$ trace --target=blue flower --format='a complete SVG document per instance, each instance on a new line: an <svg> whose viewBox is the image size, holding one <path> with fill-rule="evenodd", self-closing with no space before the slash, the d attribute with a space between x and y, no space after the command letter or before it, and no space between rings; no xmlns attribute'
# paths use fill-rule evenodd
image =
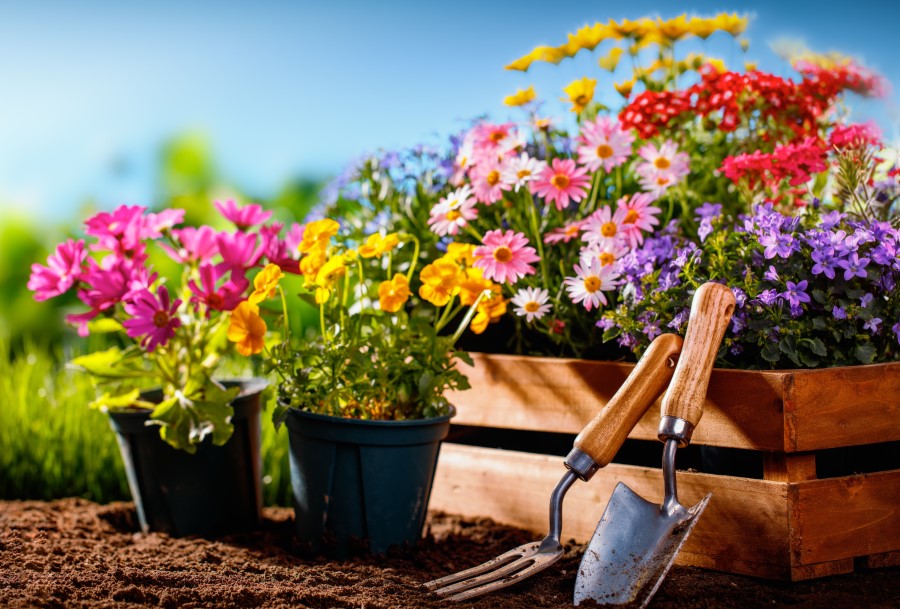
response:
<svg viewBox="0 0 900 609"><path fill-rule="evenodd" d="M810 302L810 297L805 291L808 285L808 281L804 280L797 283L788 280L786 284L787 290L780 295L789 302L792 308L800 307L800 303L806 302Z"/></svg>
<svg viewBox="0 0 900 609"><path fill-rule="evenodd" d="M776 303L781 298L777 290L773 289L769 289L762 292L758 295L757 299L762 305L770 306Z"/></svg>
<svg viewBox="0 0 900 609"><path fill-rule="evenodd" d="M765 247L764 254L767 259L770 259L779 256L783 258L788 258L793 252L798 250L799 246L795 241L791 234L770 231L770 232L757 238L760 244Z"/></svg>
<svg viewBox="0 0 900 609"><path fill-rule="evenodd" d="M850 254L849 258L846 260L839 260L838 265L845 269L843 277L847 281L851 280L854 277L866 278L868 273L863 269L868 265L870 260L867 258L858 258L858 256L855 252Z"/></svg>
<svg viewBox="0 0 900 609"><path fill-rule="evenodd" d="M872 301L874 297L871 293L866 293L860 298L861 306L864 308L868 307L868 304Z"/></svg>
<svg viewBox="0 0 900 609"><path fill-rule="evenodd" d="M846 312L844 308L838 306L834 306L832 313L833 317L838 320L843 320L847 318Z"/></svg>
<svg viewBox="0 0 900 609"><path fill-rule="evenodd" d="M878 334L879 327L882 322L883 321L879 318L876 317L864 323L863 328L868 330L874 334Z"/></svg>
<svg viewBox="0 0 900 609"><path fill-rule="evenodd" d="M891 329L895 334L899 344L900 342L900 322L899 322L895 324L894 324Z"/></svg>
<svg viewBox="0 0 900 609"><path fill-rule="evenodd" d="M768 270L764 274L764 278L768 281L772 282L776 282L780 279L777 271L774 266L769 265Z"/></svg>
<svg viewBox="0 0 900 609"><path fill-rule="evenodd" d="M835 267L837 264L837 260L834 256L834 250L830 246L826 246L821 249L814 250L811 254L812 260L816 262L810 271L815 275L823 274L830 279L835 279Z"/></svg>
<svg viewBox="0 0 900 609"><path fill-rule="evenodd" d="M697 220L707 219L711 219L722 214L722 205L717 203L711 203L707 202L695 209L696 217Z"/></svg>

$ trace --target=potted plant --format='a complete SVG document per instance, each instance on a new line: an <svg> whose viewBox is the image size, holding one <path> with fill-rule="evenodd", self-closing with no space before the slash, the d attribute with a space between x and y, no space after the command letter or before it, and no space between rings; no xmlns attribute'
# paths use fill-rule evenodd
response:
<svg viewBox="0 0 900 609"><path fill-rule="evenodd" d="M286 341L266 349L261 340L252 352L263 351L267 369L278 377L279 406L274 416L276 423L285 422L289 431L291 472L297 536L310 550L341 558L366 548L377 554L398 543L415 543L421 536L441 441L446 436L455 410L445 396L450 391L468 388L466 380L456 367L456 360L468 361L467 355L454 349L454 343L472 319L504 305L480 270L467 265L465 252L454 250L418 270L419 244L407 235L373 233L356 244L339 234L340 224L330 218L307 223L299 247L306 286L300 296L318 308L319 327L292 338L285 327ZM256 324L261 314L252 300L241 304L249 311L248 325ZM409 287L417 277L422 282L417 299ZM278 294L277 278L267 285L269 297ZM287 314L287 302L282 291L282 304Z"/></svg>
<svg viewBox="0 0 900 609"><path fill-rule="evenodd" d="M103 334L89 344L108 347L74 358L69 364L91 375L99 391L91 406L108 412L117 437L142 529L167 532L174 535L213 534L250 528L259 523L261 505L260 412L264 379L219 380L221 359L233 349L228 339L232 313L254 284L276 273L298 271L297 261L289 255L291 235L281 238L282 225L266 222L272 214L255 205L240 207L230 201L215 204L224 217L238 228L234 231L219 231L210 226L180 227L185 210L170 209L154 214L139 206L121 206L111 213L101 212L84 222L88 241L68 239L48 258L47 265L34 264L28 285L39 302L74 290L89 310L66 317L77 326L79 335ZM153 269L174 267L177 281L171 281ZM252 279L266 260L269 264Z"/></svg>

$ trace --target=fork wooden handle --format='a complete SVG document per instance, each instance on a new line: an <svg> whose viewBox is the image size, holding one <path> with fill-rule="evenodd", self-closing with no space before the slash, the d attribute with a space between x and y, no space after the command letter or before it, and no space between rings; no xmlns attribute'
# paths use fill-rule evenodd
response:
<svg viewBox="0 0 900 609"><path fill-rule="evenodd" d="M574 446L585 453L600 467L606 466L616 454L631 431L643 415L662 393L672 378L676 359L682 347L682 340L677 334L662 334L654 340L617 392L577 437Z"/></svg>

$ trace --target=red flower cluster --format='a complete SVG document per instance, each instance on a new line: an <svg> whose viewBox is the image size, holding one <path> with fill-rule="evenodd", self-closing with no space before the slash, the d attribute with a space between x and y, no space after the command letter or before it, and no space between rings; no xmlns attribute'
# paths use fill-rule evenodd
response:
<svg viewBox="0 0 900 609"><path fill-rule="evenodd" d="M721 170L724 175L736 183L745 178L751 188L761 182L774 193L785 179L789 180L789 186L800 186L811 179L811 174L826 170L826 152L823 145L817 138L811 137L799 142L777 146L772 154L757 150L753 152L728 157L724 160Z"/></svg>
<svg viewBox="0 0 900 609"><path fill-rule="evenodd" d="M840 125L836 125L831 132L829 136L829 143L832 148L844 148L869 145L881 146L880 133L877 127L871 123L853 124L845 126Z"/></svg>
<svg viewBox="0 0 900 609"><path fill-rule="evenodd" d="M625 128L634 128L642 138L650 138L657 134L662 128L667 127L670 121L691 111L690 96L687 91L645 91L640 94L620 112L619 119Z"/></svg>

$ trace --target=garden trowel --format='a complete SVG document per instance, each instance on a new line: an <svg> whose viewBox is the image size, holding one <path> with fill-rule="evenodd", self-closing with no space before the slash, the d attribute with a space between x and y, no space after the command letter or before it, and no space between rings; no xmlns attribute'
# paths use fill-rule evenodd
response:
<svg viewBox="0 0 900 609"><path fill-rule="evenodd" d="M564 554L560 539L562 524L562 502L568 490L577 479L587 481L601 468L610 462L632 429L669 384L683 341L676 334L662 334L655 339L620 388L593 420L585 427L575 440L573 449L565 459L567 470L552 493L550 500L550 533L541 541L522 545L478 566L428 582L424 586L448 600L461 601L509 586L546 568L556 562Z"/></svg>
<svg viewBox="0 0 900 609"><path fill-rule="evenodd" d="M685 341L671 382L662 402L659 438L665 445L662 463L665 495L662 505L646 501L621 482L616 487L583 557L576 579L574 605L588 599L604 605L645 608L662 582L677 554L710 499L711 493L691 508L686 508L678 502L676 489L675 458L677 448L687 446L701 416L712 367L735 306L735 296L725 285L707 283L698 288L693 298Z"/></svg>

